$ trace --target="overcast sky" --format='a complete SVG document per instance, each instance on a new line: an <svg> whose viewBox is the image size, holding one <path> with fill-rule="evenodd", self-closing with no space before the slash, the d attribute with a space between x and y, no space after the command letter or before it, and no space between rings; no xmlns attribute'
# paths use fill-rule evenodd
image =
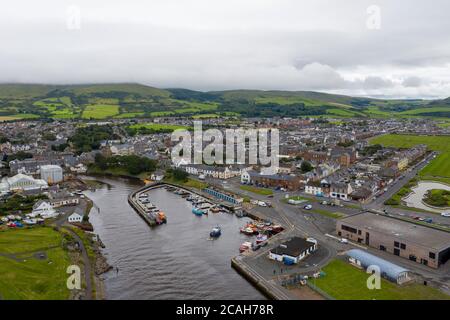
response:
<svg viewBox="0 0 450 320"><path fill-rule="evenodd" d="M0 82L58 83L137 82L158 87L180 87L200 90L255 89L313 90L356 95L419 98L450 97L450 0L309 0L70 0L2 0L0 11Z"/></svg>

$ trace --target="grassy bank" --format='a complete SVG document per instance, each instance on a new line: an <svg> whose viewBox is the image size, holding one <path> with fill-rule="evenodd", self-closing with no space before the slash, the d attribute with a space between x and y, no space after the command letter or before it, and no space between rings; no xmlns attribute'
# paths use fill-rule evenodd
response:
<svg viewBox="0 0 450 320"><path fill-rule="evenodd" d="M42 299L61 300L69 298L70 293L66 286L66 282L68 275L66 272L67 267L71 264L68 253L63 247L63 236L58 232L49 227L34 227L30 229L7 230L0 232L0 294L2 299L38 300ZM43 253L46 257L40 258L38 254Z"/></svg>

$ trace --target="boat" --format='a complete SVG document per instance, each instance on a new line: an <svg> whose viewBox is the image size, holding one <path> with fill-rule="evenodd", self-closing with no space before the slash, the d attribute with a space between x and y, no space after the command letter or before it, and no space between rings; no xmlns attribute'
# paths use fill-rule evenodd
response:
<svg viewBox="0 0 450 320"><path fill-rule="evenodd" d="M215 207L210 208L210 211L214 213L216 213L220 212L220 208L216 207L218 206L213 206Z"/></svg>
<svg viewBox="0 0 450 320"><path fill-rule="evenodd" d="M252 243L250 242L244 242L244 244L243 242L239 248L240 253L242 253L248 250L252 247Z"/></svg>
<svg viewBox="0 0 450 320"><path fill-rule="evenodd" d="M193 213L198 216L202 216L204 213L204 211L198 208L194 207L192 210L192 214Z"/></svg>
<svg viewBox="0 0 450 320"><path fill-rule="evenodd" d="M167 223L167 219L165 213L161 211L155 214L155 222L159 225L165 223Z"/></svg>
<svg viewBox="0 0 450 320"><path fill-rule="evenodd" d="M213 228L210 233L210 237L212 238L216 238L220 237L221 233L221 228L218 226L217 226Z"/></svg>
<svg viewBox="0 0 450 320"><path fill-rule="evenodd" d="M240 232L245 234L248 235L253 235L255 234L255 230L250 227L246 226L248 227L244 227L240 229Z"/></svg>
<svg viewBox="0 0 450 320"><path fill-rule="evenodd" d="M256 238L256 243L259 244L267 240L268 239L267 235L262 234L258 234L258 236Z"/></svg>

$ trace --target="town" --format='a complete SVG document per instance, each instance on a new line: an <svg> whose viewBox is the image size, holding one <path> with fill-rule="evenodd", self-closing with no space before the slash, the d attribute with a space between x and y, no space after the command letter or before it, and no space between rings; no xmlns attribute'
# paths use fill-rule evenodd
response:
<svg viewBox="0 0 450 320"><path fill-rule="evenodd" d="M195 117L164 117L92 120L8 120L0 124L0 217L0 264L21 261L26 264L15 270L14 278L27 278L26 260L46 262L52 272L46 275L43 298L104 299L103 275L111 272L120 276L119 267L105 258L103 252L108 245L97 232L90 215L105 215L104 210L88 196L102 185L96 179L133 179L138 185L123 200L153 228L164 231L178 212L160 209L165 204L156 203L161 193L183 206L188 205L196 216L234 216L241 220L241 227L221 233L222 226L215 226L209 235L218 244L233 231L246 239L228 258L235 270L257 286L266 297L277 299L449 299L450 219L449 188L450 174L448 170L450 130L440 120L415 118L348 118L296 117L246 118L231 115L202 118L204 128L229 129L278 129L280 136L278 167L245 163L220 165L194 164L172 161L171 152L177 143L171 139L172 131L179 129L193 130ZM65 266L69 260L83 265L83 288L69 292L64 286ZM382 289L371 291L365 287L366 268L377 265L383 278ZM0 298L39 298L38 292L24 296L0 285ZM29 248L30 258L18 247L31 237L38 239ZM357 281L350 291L343 285L346 281ZM245 149L249 150L249 141L245 140ZM10 241L17 243L8 248Z"/></svg>

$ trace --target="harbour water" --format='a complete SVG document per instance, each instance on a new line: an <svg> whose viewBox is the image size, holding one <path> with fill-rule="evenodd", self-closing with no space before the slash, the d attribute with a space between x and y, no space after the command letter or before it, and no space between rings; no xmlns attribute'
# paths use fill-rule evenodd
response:
<svg viewBox="0 0 450 320"><path fill-rule="evenodd" d="M246 218L238 218L233 215L224 213L204 215L199 217L191 213L191 204L179 196L163 189L150 191L150 200L167 214L168 223L151 229L127 203L127 195L140 186L137 183L126 179L94 178L106 184L94 191L85 191L86 195L93 200L96 206L91 210L90 220L94 227L95 233L99 235L106 247L103 252L114 269L105 274L106 299L265 299L262 294L230 267L230 259L238 253L239 244L249 239L239 232L239 227L247 222ZM216 224L222 227L222 236L215 240L209 240L209 232Z"/></svg>

